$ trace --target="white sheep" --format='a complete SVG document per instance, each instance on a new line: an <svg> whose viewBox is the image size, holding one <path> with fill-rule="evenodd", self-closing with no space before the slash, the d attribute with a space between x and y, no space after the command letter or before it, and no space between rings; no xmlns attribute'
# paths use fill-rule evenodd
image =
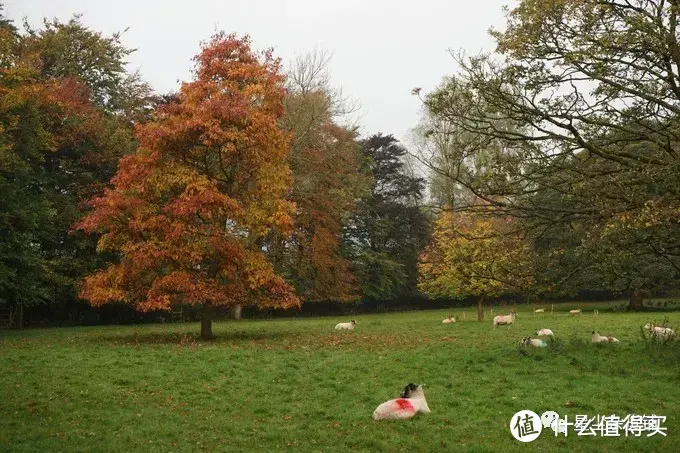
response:
<svg viewBox="0 0 680 453"><path fill-rule="evenodd" d="M573 316L579 315L583 312L582 311L581 309L573 309L575 310L570 310L569 313Z"/></svg>
<svg viewBox="0 0 680 453"><path fill-rule="evenodd" d="M550 329L541 329L535 332L537 333L534 333L538 336L554 336L554 334L552 330Z"/></svg>
<svg viewBox="0 0 680 453"><path fill-rule="evenodd" d="M346 323L339 323L335 326L335 330L354 330L355 327L357 323L355 320L351 320L350 322Z"/></svg>
<svg viewBox="0 0 680 453"><path fill-rule="evenodd" d="M529 337L527 337L522 339L521 344L524 345L543 348L547 347L547 344L545 340L541 339L536 339Z"/></svg>
<svg viewBox="0 0 680 453"><path fill-rule="evenodd" d="M676 337L676 333L673 329L666 327L657 327L659 326L655 327L655 334L663 338L674 338Z"/></svg>
<svg viewBox="0 0 680 453"><path fill-rule="evenodd" d="M517 313L513 311L512 310L510 315L499 315L493 318L494 329L495 328L496 328L500 325L509 325L513 324L517 315Z"/></svg>
<svg viewBox="0 0 680 453"><path fill-rule="evenodd" d="M445 318L442 322L443 324L447 324L454 323L456 322L454 316L452 315L448 316L450 317Z"/></svg>
<svg viewBox="0 0 680 453"><path fill-rule="evenodd" d="M374 420L393 419L407 419L412 418L417 412L429 413L431 412L424 396L422 385L417 385L410 383L402 391L399 398L390 400L383 403L378 406L373 413L372 417Z"/></svg>
<svg viewBox="0 0 680 453"><path fill-rule="evenodd" d="M676 332L672 329L667 327L659 326L652 324L646 324L645 329L649 330L651 336L656 336L663 339L668 339L676 337Z"/></svg>
<svg viewBox="0 0 680 453"><path fill-rule="evenodd" d="M534 313L543 313L546 311L542 308L538 309L536 309L535 308Z"/></svg>
<svg viewBox="0 0 680 453"><path fill-rule="evenodd" d="M619 343L619 340L612 336L601 336L597 331L593 331L592 334L592 342L595 343Z"/></svg>

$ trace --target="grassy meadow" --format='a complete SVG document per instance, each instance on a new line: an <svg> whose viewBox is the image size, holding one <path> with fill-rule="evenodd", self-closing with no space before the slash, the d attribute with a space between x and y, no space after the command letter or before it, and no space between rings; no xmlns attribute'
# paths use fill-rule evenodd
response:
<svg viewBox="0 0 680 453"><path fill-rule="evenodd" d="M532 316L530 307L515 307L520 314L513 327L493 329L489 315L484 323L476 323L474 310L426 311L356 316L356 331L334 332L333 325L350 318L330 317L306 319L226 321L215 323L216 342L198 341L198 323L40 329L0 332L0 451L51 452L80 451L341 451L556 451L629 452L680 451L680 350L677 346L649 347L641 338L640 325L668 317L672 326L680 322L680 311L641 314L605 311L609 304L603 303L598 317L589 311L594 305L584 306L585 314L575 318L566 313L574 304L556 305L556 312ZM523 408L539 413L551 409L572 420L576 414L598 415L654 414L667 416L668 437L615 438L570 436L556 438L549 429L529 445L514 440L508 427L512 415ZM374 422L370 416L377 405L395 396L407 382L423 383L432 414L419 414L412 420ZM540 328L551 328L559 338L549 349L520 352L519 340ZM591 345L590 331L616 335L621 344ZM443 325L440 321L451 312L459 316L457 324Z"/></svg>

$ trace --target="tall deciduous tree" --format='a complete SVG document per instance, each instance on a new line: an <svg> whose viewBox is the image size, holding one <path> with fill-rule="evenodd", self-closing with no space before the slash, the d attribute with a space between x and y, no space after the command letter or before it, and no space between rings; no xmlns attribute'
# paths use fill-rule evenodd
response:
<svg viewBox="0 0 680 453"><path fill-rule="evenodd" d="M354 128L340 125L341 117L353 108L330 83L327 67L330 55L319 50L297 58L289 70L287 80L287 94L284 101L285 113L281 122L283 127L292 133L293 141L289 160L294 180L291 198L296 204L293 233L287 238L274 237L269 251L279 270L292 282L303 301L333 300L356 300L359 295L357 280L351 272L349 260L341 254L342 227L355 209L356 201L367 186L367 177L360 172L361 152Z"/></svg>
<svg viewBox="0 0 680 453"><path fill-rule="evenodd" d="M63 310L77 303L75 283L103 262L95 250L95 240L80 234L69 234L74 222L83 215L82 202L100 191L113 175L120 157L132 153L137 145L131 124L144 120L151 100L149 87L125 70L125 59L131 51L122 46L117 35L106 37L88 28L76 18L66 23L47 21L44 28L35 29L27 25L24 33L17 30L9 21L1 19L2 43L0 52L3 98L3 140L12 159L3 160L3 213L6 222L0 261L5 262L7 280L13 286L32 290L3 293L12 305L30 305L49 302ZM15 223L28 217L20 212L30 209L32 222ZM15 238L22 244L23 252L16 252ZM25 259L32 262L31 271L27 271Z"/></svg>
<svg viewBox="0 0 680 453"><path fill-rule="evenodd" d="M206 43L196 58L195 80L182 85L176 100L158 109L155 120L138 129L139 149L135 155L123 159L113 182L114 188L92 201L93 210L79 225L85 232L100 232L99 249L119 252L121 261L85 279L81 295L95 306L121 300L141 311L168 309L176 302L203 306L202 338L213 338L211 310L216 306L256 305L267 307L291 307L300 304L291 287L277 274L263 252L263 238L273 229L290 231L293 205L284 199L291 186L291 175L287 162L291 138L278 124L283 113L284 81L279 62L269 50L260 54L251 50L249 39L219 33Z"/></svg>
<svg viewBox="0 0 680 453"><path fill-rule="evenodd" d="M496 297L506 294L524 294L534 286L533 254L530 243L513 231L512 220L464 212L443 211L437 220L431 242L421 256L419 267L420 275L419 287L425 293L434 297L464 298L470 296L476 297L477 301L478 320L482 322L484 315L484 302L487 297Z"/></svg>
<svg viewBox="0 0 680 453"><path fill-rule="evenodd" d="M525 226L539 237L552 228L586 226L581 247L581 257L596 254L612 258L606 263L582 263L584 272L601 271L609 288L619 291L626 280L632 296L669 270L675 276L680 275L680 249L675 218L680 207L679 138L680 90L678 21L680 12L677 2L658 0L608 1L584 0L543 1L523 0L509 14L505 32L494 32L502 58L484 55L471 58L458 57L462 71L425 99L429 113L446 122L458 133L473 138L471 152L486 151L490 142L502 151L493 155L486 178L477 178L465 173L450 175L503 215L511 215L525 220ZM639 297L631 297L631 306L640 306ZM539 196L545 190L557 196Z"/></svg>
<svg viewBox="0 0 680 453"><path fill-rule="evenodd" d="M80 215L79 203L110 178L119 151L132 149L132 135L109 122L105 112L92 102L91 89L75 74L50 75L44 72L43 53L33 46L38 38L21 35L8 20L0 19L0 145L0 184L3 196L0 214L0 295L12 305L27 306L49 301L74 299L74 281L82 275L82 270L94 263L94 246L90 249L87 242L68 235L71 225ZM71 60L78 60L76 49L70 55Z"/></svg>

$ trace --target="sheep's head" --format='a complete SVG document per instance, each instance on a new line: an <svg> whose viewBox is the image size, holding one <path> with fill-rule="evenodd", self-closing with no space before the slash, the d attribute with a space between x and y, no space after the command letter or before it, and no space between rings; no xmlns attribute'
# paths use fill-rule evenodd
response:
<svg viewBox="0 0 680 453"><path fill-rule="evenodd" d="M592 335L599 335L599 333L598 332L594 330L593 332L592 330Z"/></svg>
<svg viewBox="0 0 680 453"><path fill-rule="evenodd" d="M401 399L402 398L409 398L416 392L420 389L421 389L421 386L412 383L408 383L404 388L400 394Z"/></svg>
<svg viewBox="0 0 680 453"><path fill-rule="evenodd" d="M355 320L351 320L350 324L351 323L353 325L357 325L357 322Z"/></svg>
<svg viewBox="0 0 680 453"><path fill-rule="evenodd" d="M523 337L520 343L522 345L523 345L529 342L529 337L525 337L524 339Z"/></svg>
<svg viewBox="0 0 680 453"><path fill-rule="evenodd" d="M510 312L512 316L517 317L517 313L514 311L512 311Z"/></svg>

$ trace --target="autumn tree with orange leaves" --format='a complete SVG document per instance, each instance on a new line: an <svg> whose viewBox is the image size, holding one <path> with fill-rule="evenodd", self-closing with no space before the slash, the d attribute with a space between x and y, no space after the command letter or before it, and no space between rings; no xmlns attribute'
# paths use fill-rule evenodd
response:
<svg viewBox="0 0 680 453"><path fill-rule="evenodd" d="M99 250L118 252L119 262L86 278L80 294L95 307L120 300L140 311L165 310L178 303L202 306L201 338L212 339L212 311L215 306L230 307L241 305L286 308L300 305L293 288L277 275L263 253L263 238L273 230L289 232L294 205L285 199L292 182L287 160L291 138L277 124L283 113L284 87L279 61L269 51L257 53L250 49L250 38L217 33L196 57L195 81L183 84L176 100L158 109L155 120L139 128L137 134L140 145L136 154L122 159L111 189L91 202L93 210L77 226L87 232L100 234Z"/></svg>

